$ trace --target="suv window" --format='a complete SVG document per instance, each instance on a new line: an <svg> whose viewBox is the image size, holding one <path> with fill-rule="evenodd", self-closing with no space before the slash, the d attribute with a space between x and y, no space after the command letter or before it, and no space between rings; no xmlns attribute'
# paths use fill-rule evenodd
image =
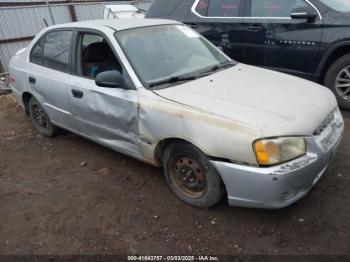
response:
<svg viewBox="0 0 350 262"><path fill-rule="evenodd" d="M68 72L69 61L70 55L71 42L73 31L53 31L55 32L48 33L45 37L43 52L43 60L42 65L59 71Z"/></svg>
<svg viewBox="0 0 350 262"><path fill-rule="evenodd" d="M241 7L242 3L243 4L241 0L200 0L197 4L195 11L199 14L203 16L210 17L236 17L240 16L240 12L239 11Z"/></svg>
<svg viewBox="0 0 350 262"><path fill-rule="evenodd" d="M291 12L296 8L305 7L309 7L309 5L303 0L251 0L251 17L290 17Z"/></svg>
<svg viewBox="0 0 350 262"><path fill-rule="evenodd" d="M319 0L323 3L334 10L345 13L350 13L350 4L349 0Z"/></svg>

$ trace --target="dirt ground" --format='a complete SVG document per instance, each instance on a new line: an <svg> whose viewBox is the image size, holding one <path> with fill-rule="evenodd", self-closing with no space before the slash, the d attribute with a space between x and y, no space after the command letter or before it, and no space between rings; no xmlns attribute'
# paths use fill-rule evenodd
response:
<svg viewBox="0 0 350 262"><path fill-rule="evenodd" d="M72 134L66 133L52 139L44 138L37 134L23 111L10 96L0 96L0 254L143 254L148 255L165 254L205 254L218 255L251 254L350 254L350 112L343 112L346 124L346 131L334 164L311 192L299 202L288 208L277 210L261 210L229 207L225 200L213 208L201 210L191 207L179 201L169 190L162 175L161 170L118 153Z"/></svg>

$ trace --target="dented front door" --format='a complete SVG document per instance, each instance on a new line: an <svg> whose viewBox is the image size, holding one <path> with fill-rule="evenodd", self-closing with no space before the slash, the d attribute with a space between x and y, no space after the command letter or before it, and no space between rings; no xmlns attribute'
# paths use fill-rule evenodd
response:
<svg viewBox="0 0 350 262"><path fill-rule="evenodd" d="M75 76L68 95L71 100L72 111L78 127L78 131L82 134L97 142L107 146L118 151L122 151L137 156L141 154L137 143L138 139L138 123L137 94L136 90L126 90L118 88L106 88L97 86L94 80L87 78Z"/></svg>

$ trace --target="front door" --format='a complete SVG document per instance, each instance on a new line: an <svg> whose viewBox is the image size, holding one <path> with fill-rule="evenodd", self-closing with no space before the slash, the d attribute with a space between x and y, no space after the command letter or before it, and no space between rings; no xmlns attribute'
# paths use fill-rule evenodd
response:
<svg viewBox="0 0 350 262"><path fill-rule="evenodd" d="M305 78L312 79L316 70L321 38L321 33L322 21L320 16L315 7L311 6L309 2L304 0L247 0L246 29L246 63L263 66L269 68ZM317 14L317 19L310 21L303 19L291 19L291 13L298 8L306 10L309 9Z"/></svg>
<svg viewBox="0 0 350 262"><path fill-rule="evenodd" d="M98 74L105 71L118 71L127 79L125 70L115 55L106 37L101 34L81 31L77 34L76 49L77 51L75 55L77 68L76 69L76 76L73 76L69 93L72 106L72 111L77 123L79 132L83 135L113 149L136 156L140 155L140 151L138 145L138 102L136 89L132 90L128 90L120 88L111 88L96 86L95 79ZM127 80L129 86L133 85Z"/></svg>

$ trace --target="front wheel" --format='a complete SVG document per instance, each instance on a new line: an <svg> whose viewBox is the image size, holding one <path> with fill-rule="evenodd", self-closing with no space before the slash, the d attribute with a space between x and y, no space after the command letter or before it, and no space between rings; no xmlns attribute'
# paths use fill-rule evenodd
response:
<svg viewBox="0 0 350 262"><path fill-rule="evenodd" d="M350 54L342 57L337 60L331 65L326 74L325 79L325 85L332 90L336 97L339 105L343 109L350 110Z"/></svg>
<svg viewBox="0 0 350 262"><path fill-rule="evenodd" d="M37 130L40 133L44 136L48 137L52 137L56 135L59 132L59 128L53 125L44 109L41 105L37 100L36 98L32 97L29 102L29 109L30 117L34 126Z"/></svg>
<svg viewBox="0 0 350 262"><path fill-rule="evenodd" d="M225 191L221 178L215 169L210 163L206 155L195 147L187 143L179 143L170 144L166 149L163 156L163 163L166 179L168 184L177 197L188 204L200 208L206 208L214 205L222 199Z"/></svg>

